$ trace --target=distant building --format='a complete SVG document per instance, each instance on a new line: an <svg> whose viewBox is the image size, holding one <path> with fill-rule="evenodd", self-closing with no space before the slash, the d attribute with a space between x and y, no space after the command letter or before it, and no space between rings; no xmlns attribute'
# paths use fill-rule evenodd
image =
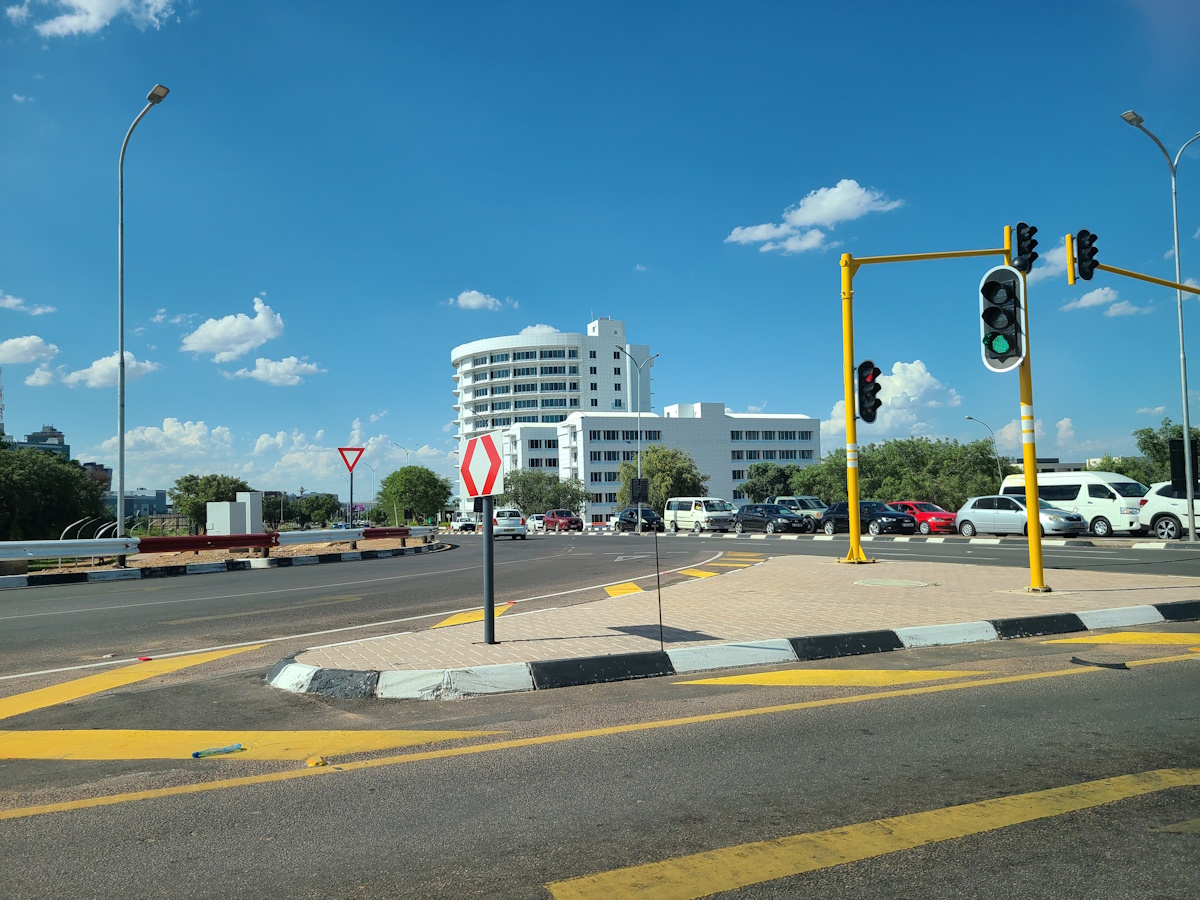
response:
<svg viewBox="0 0 1200 900"><path fill-rule="evenodd" d="M126 517L138 517L150 515L162 515L168 513L169 509L166 490L149 490L141 488L131 491L125 491L124 513ZM114 491L108 491L104 498L105 505L112 515L115 511L116 501Z"/></svg>
<svg viewBox="0 0 1200 900"><path fill-rule="evenodd" d="M91 479L100 483L106 492L111 491L111 484L113 472L112 468L95 462L83 462L82 466L85 472Z"/></svg>
<svg viewBox="0 0 1200 900"><path fill-rule="evenodd" d="M1062 462L1056 457L1037 457L1036 462L1038 472L1072 472L1083 471L1088 467L1086 462ZM1024 472L1024 463L1019 460L1012 460L1011 464L1020 472Z"/></svg>
<svg viewBox="0 0 1200 900"><path fill-rule="evenodd" d="M25 441L14 441L6 434L5 438L10 447L17 449L43 449L70 458L70 447L65 441L65 436L52 425L43 425L42 430L26 435Z"/></svg>

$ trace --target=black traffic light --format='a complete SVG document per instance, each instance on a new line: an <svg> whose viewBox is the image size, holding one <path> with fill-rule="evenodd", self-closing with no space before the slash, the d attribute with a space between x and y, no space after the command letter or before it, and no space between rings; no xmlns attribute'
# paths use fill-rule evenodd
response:
<svg viewBox="0 0 1200 900"><path fill-rule="evenodd" d="M1095 246L1097 239L1096 235L1087 230L1080 230L1076 236L1076 255L1079 278L1090 281L1098 264L1096 260L1098 252Z"/></svg>
<svg viewBox="0 0 1200 900"><path fill-rule="evenodd" d="M1003 372L1019 366L1026 356L1022 336L1023 326L1024 288L1021 274L1012 266L1000 266L988 271L980 284L980 320L983 362L990 371Z"/></svg>
<svg viewBox="0 0 1200 900"><path fill-rule="evenodd" d="M857 367L857 379L859 416L864 423L871 423L875 421L878 408L882 405L882 401L877 398L880 388L878 379L882 371L870 360L865 360Z"/></svg>
<svg viewBox="0 0 1200 900"><path fill-rule="evenodd" d="M1019 271L1027 273L1031 270L1033 264L1039 255L1034 251L1038 243L1034 237L1038 229L1023 222L1019 222L1016 227L1016 252L1011 265Z"/></svg>

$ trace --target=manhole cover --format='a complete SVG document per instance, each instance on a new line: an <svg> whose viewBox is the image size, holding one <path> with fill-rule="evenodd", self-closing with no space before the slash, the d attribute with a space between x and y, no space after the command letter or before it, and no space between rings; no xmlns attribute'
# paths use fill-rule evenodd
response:
<svg viewBox="0 0 1200 900"><path fill-rule="evenodd" d="M928 586L928 583L917 581L893 579L864 579L853 582L857 585L871 586L906 587L917 587Z"/></svg>

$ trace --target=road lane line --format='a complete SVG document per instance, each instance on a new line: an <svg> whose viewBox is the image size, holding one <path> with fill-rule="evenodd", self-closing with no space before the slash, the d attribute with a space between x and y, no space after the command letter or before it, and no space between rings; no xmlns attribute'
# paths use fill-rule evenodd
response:
<svg viewBox="0 0 1200 900"><path fill-rule="evenodd" d="M1103 672L1103 668L1077 665L1067 669L977 680L935 684L909 688L696 715L666 720L654 720L580 731L516 739L357 761L326 767L310 768L217 780L143 791L94 797L35 806L0 810L0 821L133 802L243 787L302 778L511 750L699 724L906 697ZM1138 661L1139 666L1198 659L1196 654Z"/></svg>
<svg viewBox="0 0 1200 900"><path fill-rule="evenodd" d="M361 595L346 595L337 597L318 598L286 606L258 609L172 620L164 620L162 624L167 625L181 625L275 613L359 601L363 599Z"/></svg>
<svg viewBox="0 0 1200 900"><path fill-rule="evenodd" d="M681 685L699 684L712 685L724 684L733 685L788 686L833 686L876 687L952 678L985 676L990 673L983 671L941 670L877 670L855 669L792 669L786 670L680 681L674 683Z"/></svg>
<svg viewBox="0 0 1200 900"><path fill-rule="evenodd" d="M1107 634L1041 641L1047 644L1104 644L1127 645L1187 645L1195 643L1200 636L1198 633L1163 632L1118 632Z"/></svg>
<svg viewBox="0 0 1200 900"><path fill-rule="evenodd" d="M821 831L744 844L547 884L547 888L555 900L608 900L613 897L664 900L688 900L951 840L1063 815L1174 788L1200 786L1200 767L1142 772L876 820Z"/></svg>

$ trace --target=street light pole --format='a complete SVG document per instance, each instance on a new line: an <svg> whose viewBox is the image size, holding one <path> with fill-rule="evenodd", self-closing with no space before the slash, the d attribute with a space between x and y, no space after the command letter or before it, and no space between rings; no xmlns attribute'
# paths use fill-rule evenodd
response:
<svg viewBox="0 0 1200 900"><path fill-rule="evenodd" d="M637 375L636 385L637 395L637 477L640 481L642 476L641 459L641 444L642 432L640 426L640 375L641 367L647 364L661 354L655 354L649 357L639 364L634 358L623 346L616 344L616 349L623 353L635 367ZM637 506L637 515L636 532L640 534L642 530L642 504L639 499Z"/></svg>
<svg viewBox="0 0 1200 900"><path fill-rule="evenodd" d="M1190 422L1183 317L1183 292L1177 289L1177 304L1182 402L1183 441L1189 542L1197 542L1194 507L1194 474L1192 468ZM1182 284L1179 239L1179 228L1177 194L1177 169L1180 158L1189 145L1200 138L1200 131L1183 145L1173 160L1162 142L1144 126L1144 120L1132 110L1122 113L1122 119L1130 125L1139 129L1154 141L1166 158L1171 174L1175 268L1176 284Z"/></svg>
<svg viewBox="0 0 1200 900"><path fill-rule="evenodd" d="M131 124L121 147L118 170L118 198L119 212L118 235L118 464L116 494L116 537L125 537L124 518L125 468L125 382L126 378L124 328L124 225L123 202L123 167L127 146L134 129L151 108L161 102L169 92L168 88L157 84L147 96L147 104ZM124 557L120 556L118 564L124 566Z"/></svg>
<svg viewBox="0 0 1200 900"><path fill-rule="evenodd" d="M988 430L992 441L997 464L1001 487L1003 482L1003 475L1000 456L998 451L998 447L996 443L994 433L988 424L968 414L965 418L984 425Z"/></svg>

